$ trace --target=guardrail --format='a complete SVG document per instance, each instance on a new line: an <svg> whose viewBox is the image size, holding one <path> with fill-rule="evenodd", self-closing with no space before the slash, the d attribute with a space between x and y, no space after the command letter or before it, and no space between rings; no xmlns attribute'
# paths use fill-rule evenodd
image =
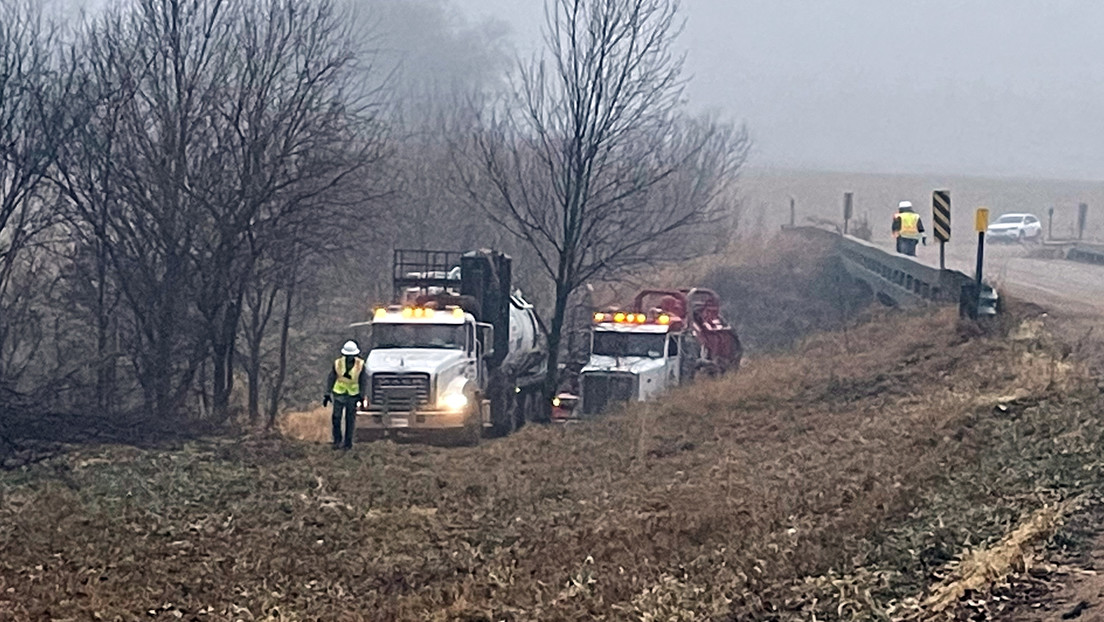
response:
<svg viewBox="0 0 1104 622"><path fill-rule="evenodd" d="M1104 246L1094 245L1078 244L1070 247L1066 254L1066 258L1071 260L1104 265Z"/></svg>
<svg viewBox="0 0 1104 622"><path fill-rule="evenodd" d="M931 303L961 303L964 289L974 290L974 279L959 271L938 269L922 263L910 257L890 253L869 242L816 227L789 227L785 230L805 236L823 239L834 243L847 271L853 276L869 284L877 297L884 304L895 306L919 306Z"/></svg>
<svg viewBox="0 0 1104 622"><path fill-rule="evenodd" d="M907 256L891 254L868 242L847 236L840 236L838 243L839 251L844 260L852 264L849 268L853 275L879 278L885 287L882 291L899 303L904 299L914 303L920 301L954 303L959 302L962 286L972 284L973 279L958 271L933 268ZM865 271L866 275L855 275L855 268Z"/></svg>

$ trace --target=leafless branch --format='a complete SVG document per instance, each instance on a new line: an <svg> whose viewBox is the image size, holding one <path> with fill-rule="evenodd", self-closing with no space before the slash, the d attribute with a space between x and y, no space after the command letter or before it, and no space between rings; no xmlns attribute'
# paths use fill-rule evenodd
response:
<svg viewBox="0 0 1104 622"><path fill-rule="evenodd" d="M488 213L500 226L527 245L555 286L555 303L550 324L550 370L557 369L558 346L570 295L590 279L610 277L627 270L704 253L718 225L728 222L726 197L747 153L747 133L714 120L688 118L684 109L683 57L673 50L682 25L679 0L550 0L546 3L545 56L520 65L509 94L471 114L470 139L455 141L455 169L464 200ZM557 380L552 376L546 388L553 392Z"/></svg>

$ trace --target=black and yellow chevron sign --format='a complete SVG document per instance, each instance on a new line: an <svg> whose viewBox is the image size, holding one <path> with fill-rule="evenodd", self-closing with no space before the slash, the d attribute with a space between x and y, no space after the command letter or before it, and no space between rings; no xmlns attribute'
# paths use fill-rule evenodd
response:
<svg viewBox="0 0 1104 622"><path fill-rule="evenodd" d="M948 190L937 190L933 192L933 229L935 238L941 241L945 242L950 240L951 224L951 209L950 194Z"/></svg>

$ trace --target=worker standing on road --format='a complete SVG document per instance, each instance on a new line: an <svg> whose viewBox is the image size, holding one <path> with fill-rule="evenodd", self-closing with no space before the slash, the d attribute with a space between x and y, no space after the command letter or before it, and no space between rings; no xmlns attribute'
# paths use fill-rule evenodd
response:
<svg viewBox="0 0 1104 622"><path fill-rule="evenodd" d="M326 383L326 392L323 398L323 407L333 401L332 425L333 449L351 449L355 432L355 424L358 406L362 395L367 400L369 382L363 359L359 358L360 350L355 341L347 341L341 350L342 356L336 359L330 369ZM344 418L344 434L342 434L342 418Z"/></svg>
<svg viewBox="0 0 1104 622"><path fill-rule="evenodd" d="M923 235L925 231L920 216L913 209L910 201L900 201L898 211L894 216L892 224L892 231L896 241L896 252L909 256L915 256L917 243L923 240L926 245L926 236Z"/></svg>

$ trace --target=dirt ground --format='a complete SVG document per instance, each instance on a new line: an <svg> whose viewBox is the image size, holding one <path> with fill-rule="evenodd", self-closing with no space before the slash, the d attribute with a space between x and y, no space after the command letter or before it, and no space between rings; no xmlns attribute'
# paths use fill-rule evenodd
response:
<svg viewBox="0 0 1104 622"><path fill-rule="evenodd" d="M1097 534L1083 558L1072 564L1056 570L1052 590L1045 592L1016 608L1003 618L1009 622L1046 622L1058 620L1080 620L1086 622L1098 622L1104 619L1104 535Z"/></svg>
<svg viewBox="0 0 1104 622"><path fill-rule="evenodd" d="M991 617L1007 622L1045 622L1061 620L1078 620L1088 622L1104 621L1104 507L1098 491L1085 506L1057 536L1050 546L1041 571L1021 574L995 591L1007 597L1010 604L1006 611ZM1104 393L1104 322L1100 314L1084 312L1082 307L1062 304L1051 305L1051 327L1069 347L1071 355L1084 361L1097 381L1100 390ZM1096 412L1097 416L1104 415L1103 409Z"/></svg>
<svg viewBox="0 0 1104 622"><path fill-rule="evenodd" d="M987 332L959 323L952 310L932 316L876 315L846 331L807 337L790 353L757 357L736 376L688 387L652 404L579 426L527 428L516 435L469 449L383 442L335 453L323 444L272 437L191 442L178 449L144 449L115 445L82 448L0 475L0 620L581 620L810 620L895 619L932 615L972 615L956 590L978 578L964 570L971 555L1000 551L1007 571L982 578L996 584L1014 573L1065 517L1064 508L1101 487L1101 392L1029 309L1015 321ZM952 594L949 606L931 601L940 594Z"/></svg>
<svg viewBox="0 0 1104 622"><path fill-rule="evenodd" d="M466 449L387 441L361 444L348 454L328 449L326 410L290 414L281 421L280 435L174 441L172 445L119 444L111 439L56 444L40 459L18 461L0 471L0 622L30 620L759 620L1094 619L1103 612L1104 541L1100 492L1104 485L1104 326L1082 306L1017 304L995 325L963 324L950 309L935 313L855 312L829 265L807 250L773 246L733 269L701 269L735 306L733 315L753 347L740 374L678 390L658 402L628 408L600 420L563 427L530 426L513 436Z"/></svg>

